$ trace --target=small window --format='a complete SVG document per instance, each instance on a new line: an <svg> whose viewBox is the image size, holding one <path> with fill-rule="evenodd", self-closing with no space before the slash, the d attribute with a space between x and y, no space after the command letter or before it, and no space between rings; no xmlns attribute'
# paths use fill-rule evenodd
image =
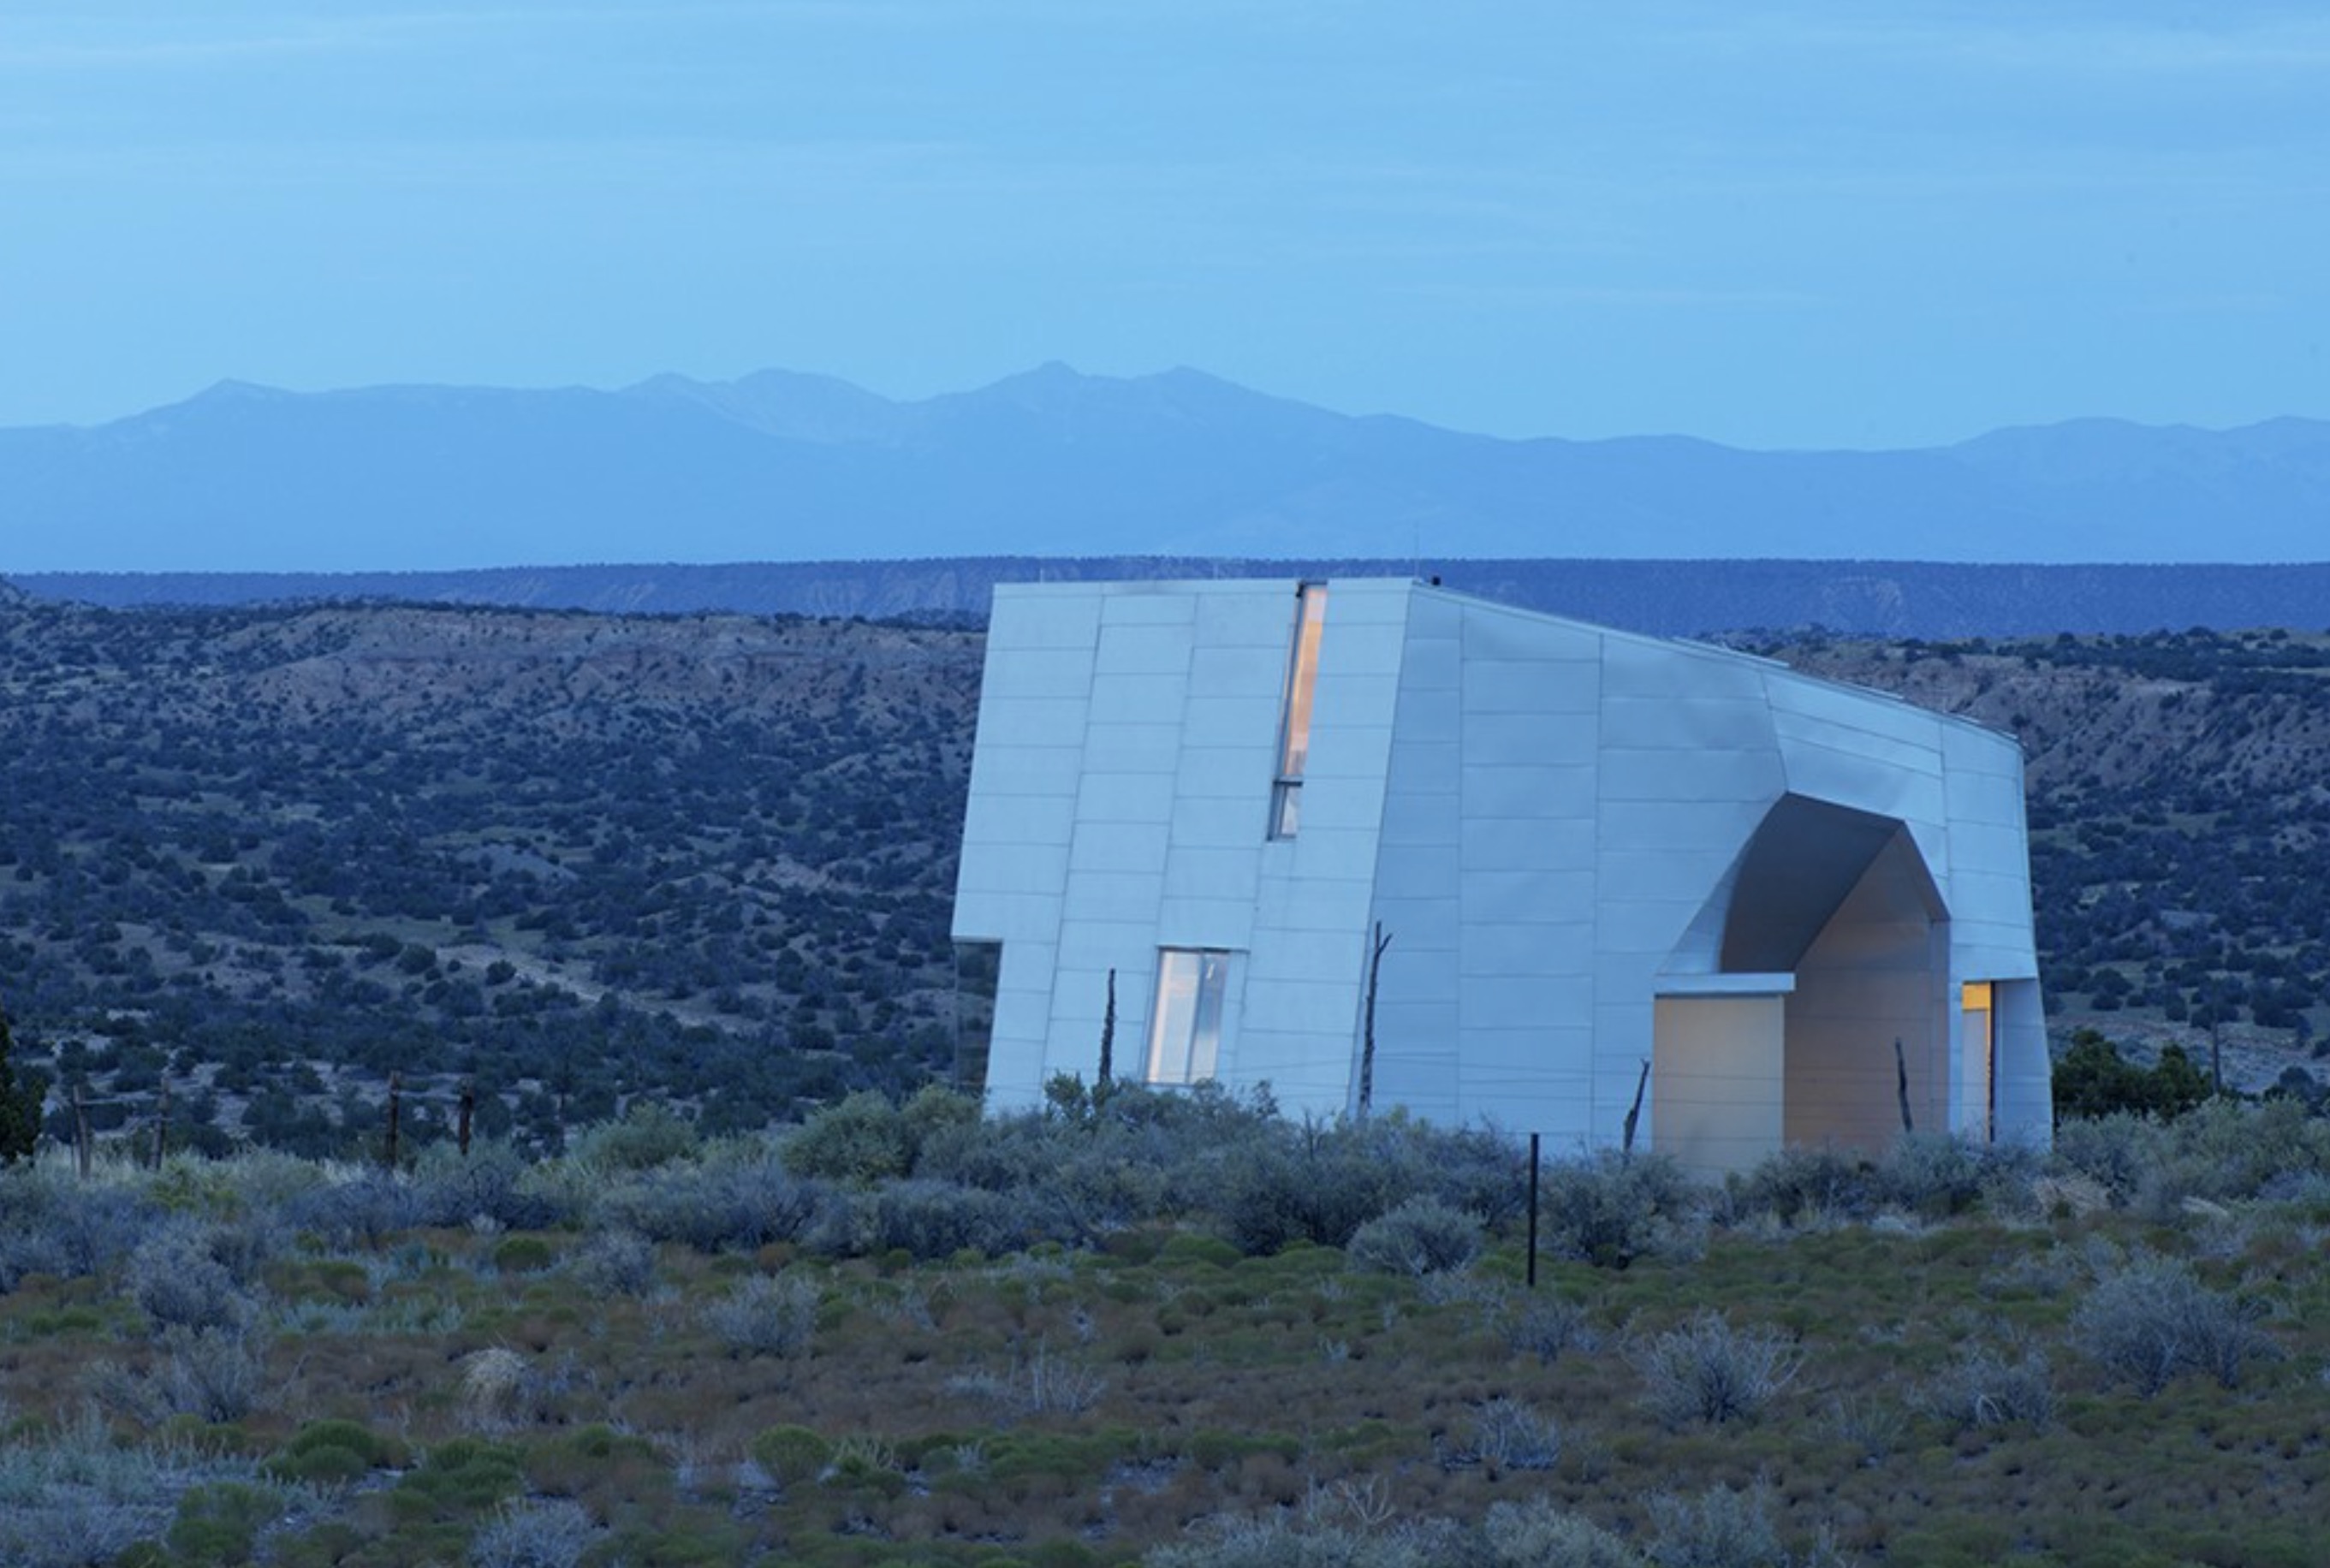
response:
<svg viewBox="0 0 2330 1568"><path fill-rule="evenodd" d="M1212 1079L1217 1067L1231 953L1217 949L1164 949L1160 951L1156 999L1151 1014L1146 1081L1154 1084L1191 1084Z"/></svg>
<svg viewBox="0 0 2330 1568"><path fill-rule="evenodd" d="M1310 745L1312 709L1327 593L1324 584L1308 583L1299 588L1295 638L1291 660L1283 724L1283 739L1274 789L1271 836L1283 838L1294 836L1299 825L1301 791Z"/></svg>

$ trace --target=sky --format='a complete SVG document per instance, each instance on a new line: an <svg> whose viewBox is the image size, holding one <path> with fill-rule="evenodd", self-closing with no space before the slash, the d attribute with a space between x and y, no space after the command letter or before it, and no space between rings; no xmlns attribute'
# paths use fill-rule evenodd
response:
<svg viewBox="0 0 2330 1568"><path fill-rule="evenodd" d="M1756 449L1938 445L1997 427L2095 415L2221 427L2330 411L2330 8L2248 0L2029 4L1284 0L0 0L0 424L98 423L185 398L227 377L303 391L402 383L618 387L665 371L723 380L768 366L838 375L894 398L966 390L1056 359L1094 374L1136 375L1182 365L1348 413L1394 412L1496 436L1686 434Z"/></svg>

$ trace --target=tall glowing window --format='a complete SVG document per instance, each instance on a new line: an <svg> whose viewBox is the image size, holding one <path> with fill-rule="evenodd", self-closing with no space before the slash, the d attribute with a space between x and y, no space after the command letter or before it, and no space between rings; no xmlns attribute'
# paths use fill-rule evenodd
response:
<svg viewBox="0 0 2330 1568"><path fill-rule="evenodd" d="M1145 1081L1157 1084L1191 1084L1212 1079L1217 1068L1231 954L1221 949L1161 949L1156 997L1151 1015Z"/></svg>
<svg viewBox="0 0 2330 1568"><path fill-rule="evenodd" d="M1295 635L1288 680L1281 751L1274 790L1271 834L1274 837L1293 837L1299 826L1301 789L1309 749L1313 701L1327 593L1324 584L1303 584L1299 590Z"/></svg>
<svg viewBox="0 0 2330 1568"><path fill-rule="evenodd" d="M1994 1140L1996 1119L1995 1037L1994 1025L1994 991L1992 982L1964 982L1961 996L1963 1051L1967 1058L1980 1065L1985 1113L1984 1141Z"/></svg>

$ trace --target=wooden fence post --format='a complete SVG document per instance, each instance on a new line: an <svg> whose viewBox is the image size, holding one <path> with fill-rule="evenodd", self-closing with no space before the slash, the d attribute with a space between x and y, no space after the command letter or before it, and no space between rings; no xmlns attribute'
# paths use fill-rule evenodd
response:
<svg viewBox="0 0 2330 1568"><path fill-rule="evenodd" d="M386 1168L393 1171L397 1167L398 1155L401 1083L401 1073L392 1070L388 1081L384 1151Z"/></svg>

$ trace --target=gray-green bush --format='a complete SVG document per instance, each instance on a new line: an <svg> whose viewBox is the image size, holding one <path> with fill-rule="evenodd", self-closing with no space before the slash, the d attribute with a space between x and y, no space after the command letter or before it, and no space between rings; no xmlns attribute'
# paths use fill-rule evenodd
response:
<svg viewBox="0 0 2330 1568"><path fill-rule="evenodd" d="M705 1326L732 1355L789 1357L808 1354L814 1336L822 1291L807 1275L788 1272L773 1276L755 1275L744 1280L726 1295L713 1301L702 1310Z"/></svg>
<svg viewBox="0 0 2330 1568"><path fill-rule="evenodd" d="M1483 1243L1482 1225L1476 1217L1459 1212L1436 1198L1426 1196L1408 1200L1360 1224L1351 1236L1346 1252L1352 1266L1378 1272L1419 1277L1468 1269L1479 1255Z"/></svg>
<svg viewBox="0 0 2330 1568"><path fill-rule="evenodd" d="M1629 1356L1644 1381L1644 1403L1663 1422L1674 1427L1699 1421L1711 1424L1752 1421L1792 1382L1803 1365L1803 1354L1776 1331L1765 1327L1735 1328L1722 1313L1702 1310L1681 1326L1637 1343Z"/></svg>
<svg viewBox="0 0 2330 1568"><path fill-rule="evenodd" d="M2246 1364L2270 1353L2271 1342L2257 1326L2262 1309L2254 1302L2238 1300L2202 1284L2183 1261L2142 1255L2100 1277L2076 1310L2071 1322L2072 1345L2114 1378L2126 1380L2145 1397L2156 1393L2180 1374L2192 1371L2207 1374L2227 1388L2237 1387Z"/></svg>
<svg viewBox="0 0 2330 1568"><path fill-rule="evenodd" d="M1627 1155L1607 1151L1549 1164L1540 1179L1540 1248L1556 1257L1621 1269L1641 1257L1690 1253L1699 1245L1702 1225L1699 1193L1673 1159L1661 1155Z"/></svg>

